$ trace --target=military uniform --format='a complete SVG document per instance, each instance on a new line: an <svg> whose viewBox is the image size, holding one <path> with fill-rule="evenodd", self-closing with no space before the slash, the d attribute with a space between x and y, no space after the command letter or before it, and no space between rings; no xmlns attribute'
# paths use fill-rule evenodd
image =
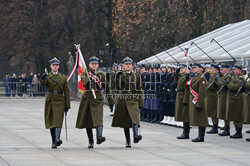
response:
<svg viewBox="0 0 250 166"><path fill-rule="evenodd" d="M52 148L56 148L62 144L62 140L60 140L61 129L62 127L64 116L64 112L66 111L67 112L70 107L70 95L69 88L67 80L67 78L64 74L51 72L47 75L45 72L42 76L40 82L40 86L45 86L48 91L45 98L45 108L44 115L45 123L45 127L50 130L51 135L52 139ZM56 58L53 58L50 62L51 65L55 64L59 65L60 61Z"/></svg>
<svg viewBox="0 0 250 166"><path fill-rule="evenodd" d="M230 138L242 138L242 132L243 116L243 91L240 91L238 90L242 88L241 87L244 80L242 73L237 75L233 75L230 81L227 85L228 90L229 89L227 94L226 109L226 120L230 121L234 121L236 132L234 135L230 136ZM242 66L238 64L236 64L235 63L234 68L240 68L242 71Z"/></svg>
<svg viewBox="0 0 250 166"><path fill-rule="evenodd" d="M147 72L146 70L145 72L141 73L142 89L143 87L144 93L146 93L146 83L145 85ZM144 106L144 107L140 109L140 120L143 121L146 119L147 115L145 105ZM145 65L141 65L141 68L146 68L146 66ZM145 96L144 101L146 97L147 96Z"/></svg>
<svg viewBox="0 0 250 166"><path fill-rule="evenodd" d="M146 116L144 119L145 122L147 122L151 121L153 116L152 105L152 78L153 78L152 75L153 75L152 72L147 72L145 75L145 82L143 84L145 88L144 87L145 94L145 98L144 100L145 106L144 105Z"/></svg>
<svg viewBox="0 0 250 166"><path fill-rule="evenodd" d="M151 109L153 113L153 115L151 121L148 122L154 123L157 122L161 112L160 103L159 93L157 92L159 92L160 84L160 73L158 71L158 67L160 66L156 65L154 67L155 70L156 68L157 72L152 73L152 85L151 83L152 87L151 89L152 91L152 95L155 97L150 101L152 101L152 105Z"/></svg>
<svg viewBox="0 0 250 166"><path fill-rule="evenodd" d="M218 65L214 63L213 62L210 66L210 68L213 68L217 70L217 73L211 74L208 80L208 85L207 89L205 102L206 106L206 108L208 116L212 118L213 124L212 129L209 131L206 132L209 134L214 134L218 133L218 123L217 114L217 110L218 94L217 96L218 87L216 84L216 80L218 79L219 75L219 73L220 69Z"/></svg>
<svg viewBox="0 0 250 166"><path fill-rule="evenodd" d="M91 70L90 69L89 73L84 72L81 77L81 80L85 88L85 90L82 96L81 101L79 107L76 124L76 128L77 128L81 129L86 128L87 133L89 140L89 144L88 148L93 148L94 141L93 138L92 128L96 128L97 138L97 144L100 144L105 141L105 137L102 136L103 126L103 98L104 90L106 90L106 94L109 94L109 88L106 83L106 78L105 74ZM99 59L98 58L93 56L89 59L89 63L98 63ZM93 90L95 92L96 98L94 98Z"/></svg>
<svg viewBox="0 0 250 166"><path fill-rule="evenodd" d="M204 140L206 126L208 125L208 120L207 113L205 107L205 98L206 94L207 82L205 77L201 72L197 74L195 74L195 76L188 82L190 91L189 104L189 121L191 126L199 126L199 133L197 138L192 140L194 142L203 142ZM196 63L191 67L197 67L201 68L201 64Z"/></svg>
<svg viewBox="0 0 250 166"><path fill-rule="evenodd" d="M175 120L183 122L183 132L181 136L177 137L177 139L189 139L190 126L189 123L189 112L188 108L189 96L189 91L187 85L186 87L186 82L189 81L189 74L186 74L184 73L180 75L179 73L178 75L179 70L179 68L174 76L175 82L177 82L177 92L175 106ZM188 66L184 64L182 64L181 67L187 68Z"/></svg>
<svg viewBox="0 0 250 166"><path fill-rule="evenodd" d="M244 93L244 122L250 123L250 79L248 79L244 85L245 90ZM246 141L250 141L250 138L247 138Z"/></svg>
<svg viewBox="0 0 250 166"><path fill-rule="evenodd" d="M166 121L162 123L170 125L173 125L171 124L173 121L173 117L175 116L174 109L175 96L176 92L175 91L176 87L176 83L174 82L174 78L171 72L169 72L164 75L163 82L164 91L163 106L164 112L164 116L166 116Z"/></svg>
<svg viewBox="0 0 250 166"><path fill-rule="evenodd" d="M116 83L119 88L119 91L117 99L117 104L115 109L114 116L112 122L112 127L119 127L124 128L124 131L126 139L126 147L131 147L130 139L129 128L133 128L134 139L134 143L138 143L142 138L142 136L138 134L138 128L140 125L140 108L144 107L144 100L142 94L143 96L142 84L140 75L137 73L131 72L133 71L127 72L124 71L116 76ZM133 60L128 57L123 60L124 64L128 63L132 64Z"/></svg>
<svg viewBox="0 0 250 166"><path fill-rule="evenodd" d="M218 90L217 92L218 96L217 111L217 118L219 119L223 119L225 124L224 131L221 133L218 134L221 136L229 136L230 134L230 122L226 120L226 99L228 91L227 87L226 86L226 80L230 79L232 73L228 72L223 75L216 81L216 85L218 86ZM222 70L224 68L229 68L229 65L225 63L224 62L221 66Z"/></svg>

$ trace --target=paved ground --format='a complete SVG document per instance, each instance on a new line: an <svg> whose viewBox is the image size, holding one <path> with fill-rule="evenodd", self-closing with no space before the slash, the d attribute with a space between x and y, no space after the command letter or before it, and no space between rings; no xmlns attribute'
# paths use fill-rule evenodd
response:
<svg viewBox="0 0 250 166"><path fill-rule="evenodd" d="M68 116L68 126L69 142L64 144L56 150L52 150L49 145L51 145L49 131L44 129L43 110L44 99L14 99L0 98L0 166L4 166L8 165L15 166L34 166L39 165L54 166L58 165L62 166L67 165L115 165L139 165L143 166L148 165L172 165L176 166L181 165L188 165L192 166L197 165L249 165L250 161L250 143L246 142L245 139L235 140L215 135L207 135L205 139L206 143L192 143L191 140L177 140L176 137L181 133L181 129L157 124L142 123L142 130L143 140L138 144L133 144L131 149L124 148L125 140L122 129L118 128L110 128L112 118L109 115L108 107L105 107L104 123L105 121L104 135L108 140L102 145L95 145L94 149L87 149L87 138L85 130L74 129L76 118L77 110L79 102L73 101L71 110ZM194 127L191 131L191 138L196 137L198 128ZM245 132L250 126L245 124L244 128L244 137L250 137ZM63 141L65 139L65 133L63 129L62 134ZM231 131L234 132L233 128Z"/></svg>

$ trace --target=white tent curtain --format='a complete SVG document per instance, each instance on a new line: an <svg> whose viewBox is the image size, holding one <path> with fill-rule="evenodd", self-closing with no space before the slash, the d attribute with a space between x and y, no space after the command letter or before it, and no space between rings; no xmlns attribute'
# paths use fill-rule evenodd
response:
<svg viewBox="0 0 250 166"><path fill-rule="evenodd" d="M208 57L199 49L193 44L192 46L191 43L193 42L199 46L203 50L213 59L217 62L226 61L233 61L229 54L224 51L215 41L211 42L212 38L219 42L236 60L245 60L250 59L250 20L246 20L244 21L227 25L215 30L203 35L179 45L182 49L189 48L188 55L189 57L184 57L185 53L177 46L174 47L167 50L166 51L175 58L178 62L183 63L188 62L190 63L194 61L197 62L211 62L211 59ZM176 64L176 61L164 51L139 62L137 64L158 64L162 61L167 64L168 63Z"/></svg>

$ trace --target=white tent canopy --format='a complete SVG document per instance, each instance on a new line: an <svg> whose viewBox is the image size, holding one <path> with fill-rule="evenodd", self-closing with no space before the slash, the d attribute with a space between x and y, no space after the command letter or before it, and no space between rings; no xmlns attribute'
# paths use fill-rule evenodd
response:
<svg viewBox="0 0 250 166"><path fill-rule="evenodd" d="M164 51L141 61L137 64L159 64L163 62L166 63L176 63L175 58L178 62L182 63L189 62L193 62L193 60L196 62L211 62L211 59L206 55L195 45L196 44L215 61L217 62L222 61L233 61L229 54L224 51L215 41L211 42L212 39L215 39L220 44L237 60L250 59L250 20L246 20L244 21L227 25L215 30L203 35L179 45L183 50L188 47L188 57L184 57L185 53L177 46L166 50L171 56L170 56ZM193 41L195 44L192 45L191 44ZM174 58L170 57L173 56Z"/></svg>

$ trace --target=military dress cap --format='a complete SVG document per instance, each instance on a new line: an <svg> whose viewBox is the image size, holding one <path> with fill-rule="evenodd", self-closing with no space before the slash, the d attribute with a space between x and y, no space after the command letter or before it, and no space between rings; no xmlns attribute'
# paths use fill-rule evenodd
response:
<svg viewBox="0 0 250 166"><path fill-rule="evenodd" d="M178 68L178 66L174 65L172 65L173 70L174 69Z"/></svg>
<svg viewBox="0 0 250 166"><path fill-rule="evenodd" d="M181 63L180 68L186 68L189 67L185 64L182 64Z"/></svg>
<svg viewBox="0 0 250 166"><path fill-rule="evenodd" d="M161 64L160 66L161 68L165 67L166 69L167 65L165 64Z"/></svg>
<svg viewBox="0 0 250 166"><path fill-rule="evenodd" d="M237 63L235 63L233 67L233 69L237 69L235 68L242 70L243 70L243 66L241 64Z"/></svg>
<svg viewBox="0 0 250 166"><path fill-rule="evenodd" d="M171 64L167 64L167 67L170 68L173 66Z"/></svg>
<svg viewBox="0 0 250 166"><path fill-rule="evenodd" d="M49 61L51 65L52 64L60 64L60 61L55 57Z"/></svg>
<svg viewBox="0 0 250 166"><path fill-rule="evenodd" d="M155 69L158 69L159 68L158 64L157 64L153 65L154 70Z"/></svg>
<svg viewBox="0 0 250 166"><path fill-rule="evenodd" d="M123 64L128 63L133 63L133 60L131 58L127 57L123 59Z"/></svg>
<svg viewBox="0 0 250 166"><path fill-rule="evenodd" d="M149 65L149 69L153 69L153 66L151 65Z"/></svg>
<svg viewBox="0 0 250 166"><path fill-rule="evenodd" d="M114 68L120 66L116 63L114 63L112 67Z"/></svg>
<svg viewBox="0 0 250 166"><path fill-rule="evenodd" d="M89 58L88 61L90 63L99 63L99 58L95 57L97 56L93 56Z"/></svg>
<svg viewBox="0 0 250 166"><path fill-rule="evenodd" d="M205 64L205 68L210 68L212 66L209 64Z"/></svg>
<svg viewBox="0 0 250 166"><path fill-rule="evenodd" d="M217 68L215 69L220 70L220 67L215 63L211 63L210 66L212 68Z"/></svg>
<svg viewBox="0 0 250 166"><path fill-rule="evenodd" d="M199 63L195 63L191 66L194 67L196 67L203 68L201 64Z"/></svg>
<svg viewBox="0 0 250 166"><path fill-rule="evenodd" d="M146 68L146 66L147 65L144 64L140 65L140 68Z"/></svg>
<svg viewBox="0 0 250 166"><path fill-rule="evenodd" d="M230 68L229 64L225 63L222 63L220 67L221 68Z"/></svg>

